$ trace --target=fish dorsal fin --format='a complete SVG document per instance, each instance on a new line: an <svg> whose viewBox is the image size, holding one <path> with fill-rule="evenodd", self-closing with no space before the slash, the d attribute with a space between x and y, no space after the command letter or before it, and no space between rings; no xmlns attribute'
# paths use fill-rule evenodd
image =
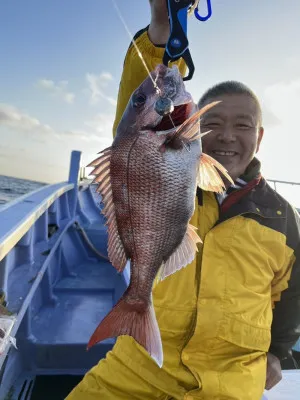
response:
<svg viewBox="0 0 300 400"><path fill-rule="evenodd" d="M213 102L208 104L195 113L182 124L179 127L176 131L174 135L174 138L184 140L188 142L191 142L204 136L207 132L203 134L200 133L200 122L199 118L207 111L211 108L221 102L219 101L215 101Z"/></svg>
<svg viewBox="0 0 300 400"><path fill-rule="evenodd" d="M213 158L206 154L202 153L199 166L198 181L198 185L201 189L214 192L221 193L225 191L225 187L224 183L218 171L219 170L232 184L233 181L227 172L227 170L217 161Z"/></svg>
<svg viewBox="0 0 300 400"><path fill-rule="evenodd" d="M110 175L111 147L102 151L102 154L98 158L88 165L88 167L94 167L94 170L90 174L96 176L92 183L98 183L97 192L99 192L101 196L103 205L102 212L107 221L106 224L108 227L108 256L113 266L121 273L124 269L127 261L127 259L122 241L118 232L115 210L113 199Z"/></svg>
<svg viewBox="0 0 300 400"><path fill-rule="evenodd" d="M192 262L195 257L196 252L198 251L197 247L197 243L202 243L202 241L196 232L196 228L189 224L185 235L181 243L168 259L165 263L163 263L157 276L157 280L160 281L173 274L186 266Z"/></svg>

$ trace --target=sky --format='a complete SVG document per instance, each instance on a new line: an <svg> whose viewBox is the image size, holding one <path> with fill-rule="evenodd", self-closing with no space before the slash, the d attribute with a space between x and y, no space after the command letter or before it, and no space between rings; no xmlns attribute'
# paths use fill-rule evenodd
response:
<svg viewBox="0 0 300 400"><path fill-rule="evenodd" d="M101 149L110 145L112 141L112 130L119 84L125 55L130 39L118 16L111 0L53 0L49 1L31 0L1 1L0 31L0 174L52 183L67 180L71 150L82 151L82 165L89 163ZM188 20L188 33L190 48L196 69L193 80L186 85L196 101L207 88L218 82L230 79L239 80L251 87L262 102L265 134L258 157L262 163L265 178L300 182L299 169L297 165L299 149L300 77L299 27L300 5L299 0L211 0L213 12L211 19L206 22L200 22L193 17ZM115 0L132 35L150 23L150 11L148 0ZM300 207L300 186L278 185L278 190L290 201ZM205 0L199 3L205 8Z"/></svg>

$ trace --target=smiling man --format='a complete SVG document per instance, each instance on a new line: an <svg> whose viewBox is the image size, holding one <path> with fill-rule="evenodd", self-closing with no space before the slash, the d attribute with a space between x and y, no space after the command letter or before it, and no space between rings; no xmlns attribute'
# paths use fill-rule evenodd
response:
<svg viewBox="0 0 300 400"><path fill-rule="evenodd" d="M263 137L262 116L259 102L251 90L240 82L222 82L207 91L199 100L199 108L217 99L222 101L203 116L201 127L203 132L211 130L203 139L203 150L226 167L235 184L228 183L226 193L218 196L210 192L198 190L195 209L191 224L198 227L198 232L203 241L196 258L191 264L153 287L153 301L163 343L164 361L162 369L150 358L149 354L130 337L126 336L119 337L112 351L91 370L66 400L126 399L195 400L261 400L265 386L269 390L281 379L280 360L289 357L291 349L300 336L300 249L299 216L287 201L273 191L260 173L260 163L255 157ZM152 19L149 27L137 33L135 41L151 71L161 62L169 30L165 0L151 0ZM147 73L133 44L126 55L120 88L114 130L114 134L131 94L146 77ZM177 64L184 75L185 69L180 60Z"/></svg>
<svg viewBox="0 0 300 400"><path fill-rule="evenodd" d="M264 130L262 126L262 117L261 108L258 100L251 90L241 83L237 82L225 82L217 85L207 91L201 98L199 102L200 108L213 101L220 101L219 104L204 114L201 125L203 130L211 130L211 133L203 137L203 151L210 155L220 162L230 173L231 177L235 180L241 176L246 170L258 151L263 136Z"/></svg>

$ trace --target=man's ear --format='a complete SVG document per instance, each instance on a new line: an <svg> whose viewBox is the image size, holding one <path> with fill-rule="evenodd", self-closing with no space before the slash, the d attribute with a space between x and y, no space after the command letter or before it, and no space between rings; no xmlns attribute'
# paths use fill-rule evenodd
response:
<svg viewBox="0 0 300 400"><path fill-rule="evenodd" d="M258 133L258 138L257 143L256 154L259 150L260 146L264 133L264 128L262 127L260 127Z"/></svg>

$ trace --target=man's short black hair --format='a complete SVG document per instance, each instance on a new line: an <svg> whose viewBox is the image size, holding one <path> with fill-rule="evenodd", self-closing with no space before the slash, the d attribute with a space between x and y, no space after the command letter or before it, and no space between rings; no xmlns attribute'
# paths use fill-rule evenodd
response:
<svg viewBox="0 0 300 400"><path fill-rule="evenodd" d="M247 95L252 98L255 102L257 106L259 118L259 124L262 125L262 112L260 103L257 97L253 91L243 83L236 81L225 81L215 85L210 88L203 94L198 103L199 108L203 107L208 100L212 100L217 97L224 95L231 95L240 94Z"/></svg>

